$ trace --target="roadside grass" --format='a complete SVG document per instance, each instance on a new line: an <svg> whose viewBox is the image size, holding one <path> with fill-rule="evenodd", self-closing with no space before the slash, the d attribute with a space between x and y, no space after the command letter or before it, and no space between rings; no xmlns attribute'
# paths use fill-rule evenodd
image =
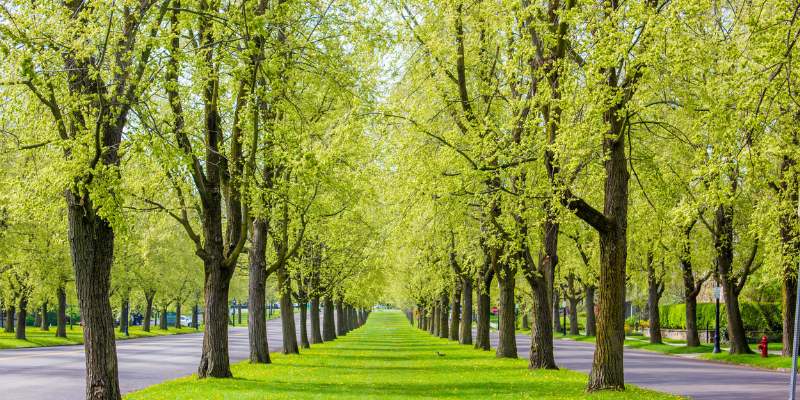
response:
<svg viewBox="0 0 800 400"><path fill-rule="evenodd" d="M733 364L752 366L760 368L787 370L791 368L793 358L775 355L770 355L765 358L761 357L760 354L734 355L724 352L716 354L709 353L705 353L699 356L701 359Z"/></svg>
<svg viewBox="0 0 800 400"><path fill-rule="evenodd" d="M651 351L673 355L696 355L698 359L761 368L782 370L791 369L791 358L772 354L765 358L761 357L755 344L749 345L756 354L740 355L731 355L723 348L722 353L713 354L713 344L702 344L696 347L687 347L683 341L665 338L663 344L650 344L647 337L627 337L624 344L626 348ZM595 336L585 336L565 335L555 334L556 339L566 339L584 342L595 342ZM771 351L779 351L782 347L781 343L770 343L767 348Z"/></svg>
<svg viewBox="0 0 800 400"><path fill-rule="evenodd" d="M126 396L126 400L193 399L345 399L411 399L418 398L485 399L638 399L675 399L679 397L628 386L625 392L585 393L587 375L569 370L547 371L528 371L526 359L496 359L493 352L486 352L432 336L409 325L401 312L373 312L366 325L332 342L314 346L299 356L274 354L271 365L253 365L246 362L232 366L233 379L198 379L193 376L163 383Z"/></svg>
<svg viewBox="0 0 800 400"><path fill-rule="evenodd" d="M39 328L31 327L27 327L26 332L27 340L22 340L16 339L13 333L0 332L0 349L43 347L83 344L83 337L82 328L76 325L71 329L67 327L67 338L60 338L55 336L55 326L48 331L44 331ZM198 331L193 328L184 327L178 330L171 326L168 330L162 330L157 327L152 327L150 332L143 331L141 326L131 326L129 329L129 336L126 336L117 329L115 332L117 340L122 340L147 337L193 333L202 332L202 325Z"/></svg>
<svg viewBox="0 0 800 400"><path fill-rule="evenodd" d="M83 344L83 338L82 327L79 325L75 325L71 328L67 327L67 338L55 337L56 327L52 326L49 331L44 331L37 327L27 326L26 333L27 340L22 340L16 339L14 333L6 333L0 329L0 349L30 348L37 347L46 347ZM172 325L166 330L161 330L157 323L151 326L151 332L142 331L142 326L129 326L129 337L119 331L119 327L115 328L115 335L117 340L122 340L180 334L203 333L203 328L202 324L196 331L193 327L183 327L179 329L175 329ZM242 310L242 323L238 324L238 317L235 325L230 325L233 327L246 327L248 319L247 310ZM280 312L274 312L266 318L269 320L280 318Z"/></svg>

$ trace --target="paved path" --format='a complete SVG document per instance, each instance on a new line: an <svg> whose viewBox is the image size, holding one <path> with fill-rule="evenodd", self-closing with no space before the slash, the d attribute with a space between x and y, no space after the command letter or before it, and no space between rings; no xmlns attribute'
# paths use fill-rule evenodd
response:
<svg viewBox="0 0 800 400"><path fill-rule="evenodd" d="M788 398L789 373L729 365L694 359L666 355L648 351L625 349L624 360L626 383L655 390L688 396L693 399L709 400L714 399L737 400L784 400ZM587 373L590 371L595 344L568 340L555 340L555 355L557 364L561 367ZM519 358L527 358L529 353L530 339L529 335L516 335ZM497 333L493 332L491 337L493 347L497 342Z"/></svg>
<svg viewBox="0 0 800 400"><path fill-rule="evenodd" d="M73 346L47 347L27 349L0 350L0 400L83 400L85 391L85 362L83 345ZM123 393L134 391L163 381L189 375L195 373L201 353L203 334L199 333L125 340L117 341L120 386ZM229 335L229 348L231 363L249 358L249 346L247 328L230 328ZM268 322L268 343L271 351L280 351L282 344L282 332L279 318Z"/></svg>

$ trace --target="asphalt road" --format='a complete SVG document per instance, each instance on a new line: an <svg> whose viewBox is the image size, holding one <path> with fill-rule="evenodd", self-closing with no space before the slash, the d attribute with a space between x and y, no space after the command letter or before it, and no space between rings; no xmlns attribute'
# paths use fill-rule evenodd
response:
<svg viewBox="0 0 800 400"><path fill-rule="evenodd" d="M758 369L727 365L637 350L625 349L625 377L627 383L660 391L684 395L695 399L758 400L787 399L789 374ZM84 357L82 345L10 350L0 350L0 399L41 400L82 400L84 395ZM120 383L122 392L129 392L161 382L195 373L202 345L202 334L188 334L117 341ZM556 359L559 367L586 372L590 371L594 344L567 340L557 340L555 350ZM247 328L231 328L229 338L231 362L241 361L249 357ZM280 351L281 331L280 320L268 321L268 337L271 351ZM526 335L517 335L519 358L527 358L530 338ZM496 346L497 334L492 333L492 342Z"/></svg>
<svg viewBox="0 0 800 400"><path fill-rule="evenodd" d="M654 390L687 396L693 399L708 400L714 399L737 400L784 400L788 398L789 373L729 365L639 350L625 349L624 357L625 379L627 383ZM566 340L555 340L555 360L560 367L589 373L595 344ZM527 358L529 353L530 337L526 335L516 335L519 358ZM497 344L497 333L492 332L492 345Z"/></svg>
<svg viewBox="0 0 800 400"><path fill-rule="evenodd" d="M0 400L83 400L85 391L85 362L83 345L73 346L47 347L27 349L0 350ZM202 346L203 334L199 333L125 340L117 341L120 386L123 393L134 391L167 380L189 375L196 372ZM249 345L246 327L229 329L229 350L231 363L249 358ZM282 343L280 319L268 321L268 340L270 351L280 351Z"/></svg>

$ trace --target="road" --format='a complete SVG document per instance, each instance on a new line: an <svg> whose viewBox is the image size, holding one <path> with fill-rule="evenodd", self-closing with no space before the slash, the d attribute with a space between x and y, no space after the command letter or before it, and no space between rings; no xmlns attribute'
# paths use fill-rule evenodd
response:
<svg viewBox="0 0 800 400"><path fill-rule="evenodd" d="M625 382L642 387L688 396L695 399L759 400L786 399L789 374L745 367L740 367L637 350L625 349ZM84 395L84 357L82 345L10 350L0 350L0 385L3 389L0 398L26 400L82 400ZM125 393L136 390L167 380L189 375L196 371L202 345L202 333L117 341L121 390ZM595 344L558 339L555 344L556 361L560 367L589 373ZM246 328L231 328L229 338L231 362L244 360L248 357L249 347ZM271 351L280 351L281 331L280 320L270 320L268 324L268 337ZM529 347L529 335L517 335L517 341L520 358L527 358ZM497 334L492 333L492 345L497 345Z"/></svg>
<svg viewBox="0 0 800 400"><path fill-rule="evenodd" d="M639 350L625 349L624 359L625 377L626 383L659 391L677 394L700 400L722 399L729 400L784 400L788 398L789 373L730 365ZM568 340L555 340L555 360L560 367L589 373L595 344ZM530 337L526 335L516 335L519 358L527 358L529 353ZM497 332L492 332L492 346L497 344Z"/></svg>
<svg viewBox="0 0 800 400"><path fill-rule="evenodd" d="M0 350L0 399L17 400L83 400L85 391L85 362L83 345L73 346L47 347L27 349ZM123 393L134 391L163 381L189 375L195 373L199 361L202 345L203 333L197 333L117 341L120 386ZM249 345L246 327L229 329L229 350L231 363L249 358ZM282 342L280 319L268 321L268 342L271 351L280 351Z"/></svg>

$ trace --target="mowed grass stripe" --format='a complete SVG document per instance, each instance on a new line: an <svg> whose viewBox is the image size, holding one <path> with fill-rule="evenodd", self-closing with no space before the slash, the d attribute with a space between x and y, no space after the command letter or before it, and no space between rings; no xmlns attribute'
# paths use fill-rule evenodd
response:
<svg viewBox="0 0 800 400"><path fill-rule="evenodd" d="M624 392L585 393L587 375L572 371L528 371L525 359L496 359L493 352L486 352L435 337L411 327L401 312L372 312L366 325L333 342L317 345L298 356L273 355L273 365L252 365L246 362L233 366L234 379L211 379L199 380L193 376L163 383L126 396L127 400L155 399L430 399L439 398L462 399L639 399L674 399L678 397L631 387Z"/></svg>

